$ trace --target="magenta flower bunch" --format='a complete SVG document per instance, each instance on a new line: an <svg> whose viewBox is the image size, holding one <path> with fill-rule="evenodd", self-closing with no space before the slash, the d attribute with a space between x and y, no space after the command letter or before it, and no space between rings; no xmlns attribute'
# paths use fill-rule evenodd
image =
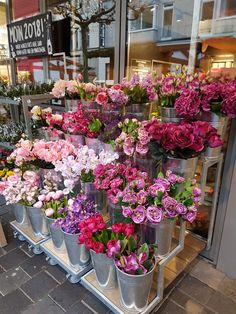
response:
<svg viewBox="0 0 236 314"><path fill-rule="evenodd" d="M121 134L119 136L115 141L116 148L120 150L122 149L124 153L128 156L132 156L136 153L140 154L141 155L146 155L148 151L148 144L150 140L150 136L143 126L146 123L142 123L136 119L135 118L131 119L126 118L123 122L119 122L118 126L121 130Z"/></svg>
<svg viewBox="0 0 236 314"><path fill-rule="evenodd" d="M192 223L196 217L197 212L197 208L199 204L201 191L197 188L195 180L186 180L182 177L175 174L170 171L167 171L165 178L161 172L155 180L154 178L154 183L144 187L143 189L139 189L133 182L129 183L122 193L121 200L124 217L132 219L134 223L139 224L143 223L147 221L154 224L159 224L162 220L180 217L183 219Z"/></svg>
<svg viewBox="0 0 236 314"><path fill-rule="evenodd" d="M128 97L128 103L131 104L142 104L154 101L157 99L157 94L155 88L155 82L151 74L147 74L145 77L141 78L138 74L134 74L129 82L128 80L124 78L121 83L121 88Z"/></svg>
<svg viewBox="0 0 236 314"><path fill-rule="evenodd" d="M112 257L115 252L118 252L120 248L117 244L117 240L123 240L134 234L134 228L133 224L125 223L121 223L113 224L111 228L107 228L103 216L98 213L94 215L85 219L78 224L78 227L80 231L80 234L78 238L80 244L85 244L86 248L90 250L90 249L94 250L97 254L102 253L106 253L108 257Z"/></svg>
<svg viewBox="0 0 236 314"><path fill-rule="evenodd" d="M105 109L111 108L116 109L122 107L126 105L128 101L128 97L124 92L122 89L122 85L118 84L116 84L111 87L112 88L103 88L97 95L95 101L101 106Z"/></svg>
<svg viewBox="0 0 236 314"><path fill-rule="evenodd" d="M115 204L118 204L120 200L120 195L125 188L129 182L133 182L133 181L137 182L137 183L140 188L144 188L149 181L148 174L140 171L136 168L132 167L128 164L110 164L112 163L104 165L97 165L93 173L95 177L95 181L94 182L96 189L101 190L105 190L110 201Z"/></svg>
<svg viewBox="0 0 236 314"><path fill-rule="evenodd" d="M145 128L151 138L149 145L151 155L158 160L162 158L167 156L186 159L196 157L208 147L215 148L223 145L223 141L217 133L217 130L213 127L208 122L200 121L191 122L183 121L178 124L174 123L161 123L154 119L145 124Z"/></svg>

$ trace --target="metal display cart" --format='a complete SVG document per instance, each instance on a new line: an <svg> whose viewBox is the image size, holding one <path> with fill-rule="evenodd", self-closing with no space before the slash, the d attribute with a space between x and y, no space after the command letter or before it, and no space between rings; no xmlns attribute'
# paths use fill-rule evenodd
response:
<svg viewBox="0 0 236 314"><path fill-rule="evenodd" d="M48 239L47 237L37 236L34 234L30 226L28 225L21 225L16 222L17 221L12 221L10 224L14 231L13 233L15 238L18 238L20 241L24 241L28 242L28 249L33 251L33 253L37 255L43 253L40 246L42 243Z"/></svg>
<svg viewBox="0 0 236 314"><path fill-rule="evenodd" d="M50 265L58 265L62 268L64 269L67 274L66 276L71 283L78 283L83 275L89 271L92 267L91 263L84 267L74 267L70 264L66 249L65 247L60 250L56 249L55 248L54 246L51 238L50 238L44 242L40 245L41 250L44 251L47 256L47 260Z"/></svg>

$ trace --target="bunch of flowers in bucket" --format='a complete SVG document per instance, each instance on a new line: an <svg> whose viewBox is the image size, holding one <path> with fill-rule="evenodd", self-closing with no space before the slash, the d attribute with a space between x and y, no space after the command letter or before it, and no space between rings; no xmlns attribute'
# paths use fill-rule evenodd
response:
<svg viewBox="0 0 236 314"><path fill-rule="evenodd" d="M123 79L121 83L121 88L128 97L130 101L127 101L131 104L142 104L154 101L157 99L157 94L154 88L155 84L155 82L151 74L147 74L144 78L140 79L142 78L137 74L134 74L129 82L127 79Z"/></svg>
<svg viewBox="0 0 236 314"><path fill-rule="evenodd" d="M88 146L84 145L77 149L77 156L71 155L54 162L55 170L61 173L64 179L64 184L68 193L73 189L80 179L83 182L94 182L94 177L93 170L99 165L104 165L109 164L115 161L119 157L117 153L105 152L104 150L97 155L93 149L89 149Z"/></svg>
<svg viewBox="0 0 236 314"><path fill-rule="evenodd" d="M100 164L94 169L93 173L95 177L95 181L94 182L96 189L105 190L108 198L111 202L115 204L119 204L120 199L120 195L127 185L129 183L135 181L140 188L144 188L149 181L147 173L140 171L136 168L131 166L129 163L125 164L119 163L121 164L110 164L112 163L104 165Z"/></svg>
<svg viewBox="0 0 236 314"><path fill-rule="evenodd" d="M162 173L159 174L157 179L154 179L154 183L145 186L144 188L140 189L135 182L130 182L120 195L123 212L123 216L132 219L134 223L140 224L147 221L156 225L166 218L169 219L176 217L180 217L189 222L193 222L196 217L197 212L197 208L199 204L201 191L197 188L195 180L186 180L182 177L175 174L168 170L165 178Z"/></svg>
<svg viewBox="0 0 236 314"><path fill-rule="evenodd" d="M6 181L1 181L0 192L5 198L7 204L14 204L19 203L23 205L30 206L37 202L37 198L40 192L39 185L40 187L40 177L36 172L27 170L28 171L23 172L19 169L14 169L13 174L6 179Z"/></svg>
<svg viewBox="0 0 236 314"><path fill-rule="evenodd" d="M151 139L149 145L151 155L157 159L160 159L167 156L186 159L189 158L196 157L208 147L215 148L223 145L223 142L218 134L216 129L212 127L210 123L202 121L188 122L182 120L179 124L173 123L161 123L154 119L147 123L144 128L148 133Z"/></svg>
<svg viewBox="0 0 236 314"><path fill-rule="evenodd" d="M45 191L41 191L40 195L38 196L38 200L33 206L33 207L38 208L42 208L44 211L46 216L50 218L57 219L55 218L61 217L63 209L68 205L71 201L68 196L64 194L62 190L59 190L55 191L48 191L50 192Z"/></svg>
<svg viewBox="0 0 236 314"><path fill-rule="evenodd" d="M9 157L9 160L12 160L18 166L22 166L25 164L32 164L42 168L53 167L52 163L56 161L66 157L69 155L75 155L75 148L72 144L67 141L63 140L53 141L37 140L33 141L21 139L16 145L16 148Z"/></svg>
<svg viewBox="0 0 236 314"><path fill-rule="evenodd" d="M120 108L126 105L128 101L128 97L124 92L122 89L122 85L120 84L116 84L109 88L105 89L97 94L96 99L95 98L96 103L103 107L105 109L111 108L114 109Z"/></svg>
<svg viewBox="0 0 236 314"><path fill-rule="evenodd" d="M92 200L88 199L86 195L82 194L78 194L75 198L69 201L67 205L62 208L61 207L60 213L64 216L62 217L57 219L53 224L53 226L62 228L63 231L67 233L73 234L77 234L80 232L79 223L97 214L96 209L95 203Z"/></svg>
<svg viewBox="0 0 236 314"><path fill-rule="evenodd" d="M140 154L141 155L146 155L148 151L148 142L149 144L151 138L149 134L145 129L144 127L145 125L145 121L141 122L136 119L137 118L130 119L126 118L124 121L119 123L118 125L121 130L121 134L119 136L115 141L116 146L118 149L122 149L127 156L132 156L136 153Z"/></svg>

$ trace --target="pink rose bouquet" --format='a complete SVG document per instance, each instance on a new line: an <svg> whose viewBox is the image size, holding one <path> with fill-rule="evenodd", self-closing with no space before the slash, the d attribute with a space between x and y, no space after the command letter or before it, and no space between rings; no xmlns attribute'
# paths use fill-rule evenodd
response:
<svg viewBox="0 0 236 314"><path fill-rule="evenodd" d="M154 119L144 126L151 138L149 145L151 155L156 159L160 159L164 156L168 156L178 158L182 158L186 159L189 158L196 157L208 147L212 148L222 146L223 142L218 134L216 129L212 127L210 123L202 121L189 122L183 121L178 124L172 123L161 123Z"/></svg>
<svg viewBox="0 0 236 314"><path fill-rule="evenodd" d="M159 174L157 179L154 179L154 183L147 185L142 189L137 188L137 185L132 182L128 184L121 194L121 200L124 217L132 219L134 223L139 224L148 221L154 224L158 224L164 219L170 219L176 217L180 217L192 223L196 217L198 207L200 199L200 191L196 186L196 180L191 180L185 181L184 178L174 174L170 171L167 171L165 178L162 174Z"/></svg>

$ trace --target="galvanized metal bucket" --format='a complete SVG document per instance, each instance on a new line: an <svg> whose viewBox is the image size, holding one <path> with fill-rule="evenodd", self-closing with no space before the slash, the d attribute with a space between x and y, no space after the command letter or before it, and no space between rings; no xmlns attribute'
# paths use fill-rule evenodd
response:
<svg viewBox="0 0 236 314"><path fill-rule="evenodd" d="M157 224L153 224L149 222L144 223L141 227L142 231L142 242L144 243L153 244L157 244L158 246L157 252L157 256L162 258L169 254L170 250L171 250L172 238L174 228L175 224L175 219L166 219Z"/></svg>
<svg viewBox="0 0 236 314"><path fill-rule="evenodd" d="M83 135L79 135L65 134L65 136L66 140L70 142L77 148L83 145L84 145L85 142L84 137Z"/></svg>
<svg viewBox="0 0 236 314"><path fill-rule="evenodd" d="M153 179L157 177L157 175L160 171L159 172L160 163L159 163L155 160L150 157L145 156L137 155L135 159L135 163L140 170L143 171L147 172L150 178Z"/></svg>
<svg viewBox="0 0 236 314"><path fill-rule="evenodd" d="M49 235L49 231L44 213L42 209L26 206L26 209L29 220L33 231L36 236L39 236L46 237Z"/></svg>
<svg viewBox="0 0 236 314"><path fill-rule="evenodd" d="M106 254L102 253L97 254L92 250L90 250L92 262L98 284L104 289L112 289L117 287L117 280L115 264L113 259L107 257Z"/></svg>
<svg viewBox="0 0 236 314"><path fill-rule="evenodd" d="M13 204L13 212L15 216L16 222L21 225L28 225L29 223L27 214L25 206L21 204L17 203L18 204Z"/></svg>
<svg viewBox="0 0 236 314"><path fill-rule="evenodd" d="M47 220L48 228L49 229L52 240L54 246L57 250L61 250L64 249L64 239L62 231L60 227L53 227L52 225L55 221L56 220L45 216L46 220Z"/></svg>
<svg viewBox="0 0 236 314"><path fill-rule="evenodd" d="M85 137L85 143L89 148L94 150L96 154L99 154L102 150L103 149L102 144L100 140L96 138L91 138Z"/></svg>
<svg viewBox="0 0 236 314"><path fill-rule="evenodd" d="M78 241L78 235L80 234L72 234L61 231L63 232L64 240L70 263L72 267L77 268L84 267L88 265L90 261L90 254L84 244L79 244Z"/></svg>
<svg viewBox="0 0 236 314"><path fill-rule="evenodd" d="M150 291L152 286L154 270L155 270L156 264L151 271L145 274L141 275L133 275L125 273L116 266L116 270L118 282L120 297L121 303L129 313L133 312L138 313L142 312L147 307Z"/></svg>
<svg viewBox="0 0 236 314"><path fill-rule="evenodd" d="M220 135L222 139L224 138L227 126L228 120L226 117L220 117L214 113L212 112L202 112L199 116L199 120L209 122L217 131L218 135ZM210 148L209 146L202 154L203 157L211 158L215 158L219 156L221 152L222 148L223 147Z"/></svg>
<svg viewBox="0 0 236 314"><path fill-rule="evenodd" d="M115 223L124 222L125 218L122 213L123 210L122 209L121 205L115 204L108 200L108 211L110 223L111 225Z"/></svg>
<svg viewBox="0 0 236 314"><path fill-rule="evenodd" d="M77 111L78 104L79 102L78 98L77 100L70 99L66 99L65 105L66 109L66 111L70 111L75 112Z"/></svg>
<svg viewBox="0 0 236 314"><path fill-rule="evenodd" d="M190 178L191 179L194 177L196 170L197 165L198 157L186 159L182 159L178 158L167 157L167 159L163 160L162 165L162 169L163 173L166 173L167 170L171 170L172 172L181 176L185 178L186 179Z"/></svg>
<svg viewBox="0 0 236 314"><path fill-rule="evenodd" d="M45 139L47 141L56 141L60 139L64 139L64 133L62 131L58 131L54 132L57 134L52 134L54 133L50 130L47 130L47 128L40 128L37 130L38 138L43 139Z"/></svg>
<svg viewBox="0 0 236 314"><path fill-rule="evenodd" d="M128 113L132 113L132 115L138 119L140 121L149 119L151 104L149 103L145 103L141 104L131 104L131 106L130 107L126 107L126 112Z"/></svg>
<svg viewBox="0 0 236 314"><path fill-rule="evenodd" d="M160 107L160 111L161 121L164 122L170 122L177 123L179 122L184 119L180 117L179 117L176 112L176 109L174 108L170 108Z"/></svg>
<svg viewBox="0 0 236 314"><path fill-rule="evenodd" d="M81 185L81 189L87 197L95 202L97 206L97 210L104 214L107 212L107 200L106 195L104 191L97 190L92 182L88 182L84 183L82 181Z"/></svg>

